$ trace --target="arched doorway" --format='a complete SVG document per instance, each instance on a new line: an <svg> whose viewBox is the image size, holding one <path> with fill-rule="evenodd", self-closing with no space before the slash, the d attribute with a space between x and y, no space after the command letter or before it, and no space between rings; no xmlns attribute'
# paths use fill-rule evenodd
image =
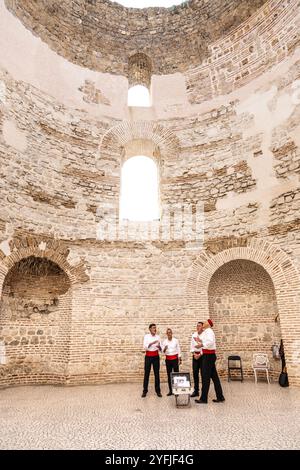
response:
<svg viewBox="0 0 300 470"><path fill-rule="evenodd" d="M210 317L215 323L215 332L218 339L218 365L221 375L227 375L227 359L229 355L238 355L242 357L244 376L253 377L252 362L253 353L260 352L267 353L270 360L271 374L277 380L280 372L280 361L273 358L271 350L273 344L280 343L281 335L275 290L271 277L264 268L255 262L243 259L238 259L226 263L216 270L209 283L208 292Z"/></svg>
<svg viewBox="0 0 300 470"><path fill-rule="evenodd" d="M209 318L209 284L212 277L219 268L230 261L243 259L255 262L265 269L273 282L280 321L281 333L284 344L286 361L290 385L300 386L300 348L299 344L300 332L300 279L299 272L290 258L281 248L262 239L250 238L241 238L220 242L219 246L213 247L213 251L209 249L203 250L195 260L191 268L187 281L187 289L186 293L187 303L187 309L186 313L188 318Z"/></svg>
<svg viewBox="0 0 300 470"><path fill-rule="evenodd" d="M7 383L64 383L68 361L71 317L71 310L70 279L63 269L57 264L49 259L36 256L29 256L16 262L9 270L4 278L0 306L0 338L5 346L5 364L1 369Z"/></svg>

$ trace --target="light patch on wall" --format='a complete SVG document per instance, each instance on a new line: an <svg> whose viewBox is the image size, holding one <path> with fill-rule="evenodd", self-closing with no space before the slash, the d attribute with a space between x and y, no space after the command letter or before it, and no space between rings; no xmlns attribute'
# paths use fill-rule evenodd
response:
<svg viewBox="0 0 300 470"><path fill-rule="evenodd" d="M47 245L46 242L42 241L43 242L40 242L39 246L38 246L41 251L45 251Z"/></svg>
<svg viewBox="0 0 300 470"><path fill-rule="evenodd" d="M1 243L0 244L0 248L2 252L3 252L5 256L9 256L11 254L11 250L9 244L9 240L5 240Z"/></svg>
<svg viewBox="0 0 300 470"><path fill-rule="evenodd" d="M0 341L0 365L5 365L7 361L6 360L6 354L5 343L2 341Z"/></svg>
<svg viewBox="0 0 300 470"><path fill-rule="evenodd" d="M26 150L27 146L27 138L25 132L21 131L13 121L6 120L3 124L3 136L5 143L14 148L17 150L22 152Z"/></svg>
<svg viewBox="0 0 300 470"><path fill-rule="evenodd" d="M4 82L2 81L0 81L0 103L5 103L6 99L6 87Z"/></svg>

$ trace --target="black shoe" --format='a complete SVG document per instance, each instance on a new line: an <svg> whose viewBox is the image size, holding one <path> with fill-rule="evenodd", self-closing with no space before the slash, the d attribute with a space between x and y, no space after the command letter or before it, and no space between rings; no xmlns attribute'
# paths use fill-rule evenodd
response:
<svg viewBox="0 0 300 470"><path fill-rule="evenodd" d="M147 393L148 392L143 391L145 392L143 392L141 397L143 398L146 397Z"/></svg>
<svg viewBox="0 0 300 470"><path fill-rule="evenodd" d="M211 400L216 403L220 402L224 402L225 400L225 398L224 397L217 399L215 399Z"/></svg>
<svg viewBox="0 0 300 470"><path fill-rule="evenodd" d="M162 397L162 396L161 392L158 392L157 395L158 397Z"/></svg>
<svg viewBox="0 0 300 470"><path fill-rule="evenodd" d="M207 404L207 400L206 402L200 399L196 399L195 402L199 404Z"/></svg>
<svg viewBox="0 0 300 470"><path fill-rule="evenodd" d="M195 397L199 396L199 392L194 391L191 395L192 398Z"/></svg>
<svg viewBox="0 0 300 470"><path fill-rule="evenodd" d="M174 395L172 394L174 393L170 392L166 395L169 396Z"/></svg>

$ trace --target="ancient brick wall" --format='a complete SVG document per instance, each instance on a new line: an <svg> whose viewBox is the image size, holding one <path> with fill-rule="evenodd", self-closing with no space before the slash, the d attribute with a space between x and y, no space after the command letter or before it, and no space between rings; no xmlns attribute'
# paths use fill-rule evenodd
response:
<svg viewBox="0 0 300 470"><path fill-rule="evenodd" d="M196 323L209 315L209 296L211 300L211 316L215 315L218 347L223 355L231 353L228 338L233 339L246 359L246 368L249 373L249 351L243 349L254 323L258 325L250 347L268 350L274 338L279 338L278 325L273 322L277 303L282 337L285 342L291 384L299 384L299 316L300 224L299 219L300 51L297 45L298 5L296 1L287 2L269 1L246 21L236 24L237 29L225 28L224 34L209 44L211 55L195 63L183 47L184 56L191 61L191 68L181 73L179 62L171 75L159 76L160 64L156 63L154 90L163 89L166 101L155 99L149 109L126 109L126 77L105 73L105 63L90 63L91 57L83 47L74 65L64 58L75 60L78 43L70 36L74 48L63 52L61 39L41 24L34 32L47 42L51 33L51 46L61 55L57 55L29 31L40 16L25 16L25 5L33 15L41 2L13 2L28 29L0 3L0 34L3 44L0 65L0 282L4 282L0 320L9 360L1 369L2 383L102 383L116 381L141 381L143 370L142 338L150 322L155 321L161 334L170 325L182 344L184 369L190 368L189 340ZM137 241L119 240L100 240L97 233L104 203L114 204L118 213L122 163L138 148L156 160L159 168L161 203L173 210L178 205L204 203L204 240L176 240ZM53 289L68 277L72 285L65 293L58 291L58 309L47 314L35 312L18 324L23 305L10 303L9 291L12 287L24 297L28 294L43 305L46 280L28 275L8 284L5 279L11 269L27 256L43 257L56 262L64 274L50 276ZM271 310L258 320L255 311L247 309L252 325L224 323L225 307L215 312L215 297L227 305L232 286L241 298L241 305L234 299L228 314L234 318L255 297L260 312ZM236 259L248 259L241 266L249 278L231 275L231 287L221 265ZM119 73L124 64L110 49L111 73ZM6 24L12 24L18 40L5 42ZM264 267L271 280L262 272L246 271L250 261ZM246 295L245 285L261 290ZM84 58L91 71L79 66ZM221 270L209 285L216 267ZM45 252L39 244L51 245ZM163 73L170 71L168 59ZM215 296L226 284L226 292ZM33 249L21 248L32 243ZM99 3L89 3L91 10ZM183 6L179 14L189 11ZM224 358L219 365L224 370Z"/></svg>

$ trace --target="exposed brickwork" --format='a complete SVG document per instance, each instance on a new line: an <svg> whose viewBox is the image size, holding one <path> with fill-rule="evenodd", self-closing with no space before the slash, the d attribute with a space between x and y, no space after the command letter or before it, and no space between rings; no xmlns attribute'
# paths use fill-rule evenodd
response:
<svg viewBox="0 0 300 470"><path fill-rule="evenodd" d="M55 1L5 0L7 7L35 34L39 36L55 51L68 59L85 67L97 70L127 75L129 57L138 52L144 52L150 56L153 64L153 73L170 73L187 69L207 55L209 44L223 36L246 19L258 8L265 3L265 0L252 0L250 4L247 0L223 0L213 1L193 0L171 9L146 9L140 10L128 9L107 0L100 0L96 2L79 1L70 5ZM98 21L103 17L106 21Z"/></svg>
<svg viewBox="0 0 300 470"><path fill-rule="evenodd" d="M16 57L3 50L0 56L0 279L2 303L9 307L0 313L0 327L4 329L9 362L0 368L1 383L57 383L74 384L141 381L143 370L142 338L150 322L156 321L161 335L170 325L181 342L184 370L191 367L189 343L196 321L215 314L218 349L230 353L229 338L246 358L246 368L250 375L248 351L262 347L267 351L276 335L272 321L276 300L291 385L300 385L299 357L300 253L299 191L300 56L297 41L298 2L272 0L256 11L263 2L195 2L169 11L146 10L135 26L138 33L145 25L145 17L164 28L166 32L180 21L185 25L174 39L173 30L164 42L157 31L162 51L172 42L167 54L157 52L157 37L146 41L152 65L153 107L127 109L121 98L126 95L126 78L99 72L127 73L128 53L137 53L144 40L143 34L137 36L133 51L130 33L121 35L127 45L115 51L108 42L109 58L106 48L92 48L94 35L88 35L89 21L101 42L100 21L92 12L104 7L128 16L138 14L104 2L73 2L71 7L64 2L7 2L23 19L29 29L39 22L35 33L59 52L59 57L36 38L0 3L1 12L18 37L6 44L15 50ZM173 216L178 204L192 204L194 215L197 202L204 203L204 236L203 240L105 241L96 238L103 203L113 203L118 214L122 165L126 159L138 154L149 156L158 163L162 209L167 202ZM27 257L36 257L59 266L59 271L46 279L55 295L45 299L46 278L27 273L23 283L19 266ZM211 38L201 38L195 57L184 44L195 47L186 32L191 16L199 39L205 12L212 14L204 21ZM249 331L245 325L234 323L244 308L257 326L253 342L247 344ZM222 321L230 296L228 278L241 300L234 299L228 314L234 322ZM83 23L76 25L76 38L67 34L64 43L59 40L75 17ZM24 68L18 48L25 44L29 53L36 51ZM226 272L226 263L237 262L242 272L238 277ZM259 321L246 302L257 299L261 316ZM6 41L4 20L0 16L0 40ZM16 303L8 293L15 287L20 295ZM256 263L260 268L245 273L249 262ZM120 19L116 16L109 26L111 39L114 26ZM52 29L63 13L59 31ZM80 67L83 62L100 73ZM50 73L43 69L49 58ZM170 14L173 20L166 25L164 21ZM218 18L213 29L208 21ZM255 290L246 295L245 287ZM158 74L178 71L170 76ZM78 65L63 60L63 55ZM56 290L68 284L68 289ZM266 341L257 339L268 335Z"/></svg>
<svg viewBox="0 0 300 470"><path fill-rule="evenodd" d="M215 206L213 201L223 197L230 191L238 193L253 189L256 183L252 176L252 173L246 162L241 162L231 167L211 168L211 172L200 174L186 174L180 177L162 179L161 183L165 193L169 195L167 201L173 203L181 201L183 202L194 203L201 201L207 202L209 210L213 210Z"/></svg>
<svg viewBox="0 0 300 470"><path fill-rule="evenodd" d="M101 90L97 89L95 85L92 81L88 80L85 80L85 83L79 89L83 94L83 100L88 103L110 105L110 101L105 97L101 91Z"/></svg>
<svg viewBox="0 0 300 470"><path fill-rule="evenodd" d="M270 216L271 222L275 223L284 224L292 224L294 223L297 228L298 224L300 204L300 187L296 190L287 192L282 194L271 202L270 209Z"/></svg>
<svg viewBox="0 0 300 470"><path fill-rule="evenodd" d="M274 148L273 151L276 161L275 166L275 170L278 177L287 177L290 175L300 173L300 150L293 141L291 141L278 148Z"/></svg>
<svg viewBox="0 0 300 470"><path fill-rule="evenodd" d="M291 1L276 0L267 2L264 7L251 17L246 23L242 24L229 36L225 42L221 40L213 44L210 48L209 58L203 61L201 65L186 73L186 79L190 102L195 103L200 103L217 96L228 93L250 82L262 73L281 61L294 51L299 45L298 4L297 0Z"/></svg>

